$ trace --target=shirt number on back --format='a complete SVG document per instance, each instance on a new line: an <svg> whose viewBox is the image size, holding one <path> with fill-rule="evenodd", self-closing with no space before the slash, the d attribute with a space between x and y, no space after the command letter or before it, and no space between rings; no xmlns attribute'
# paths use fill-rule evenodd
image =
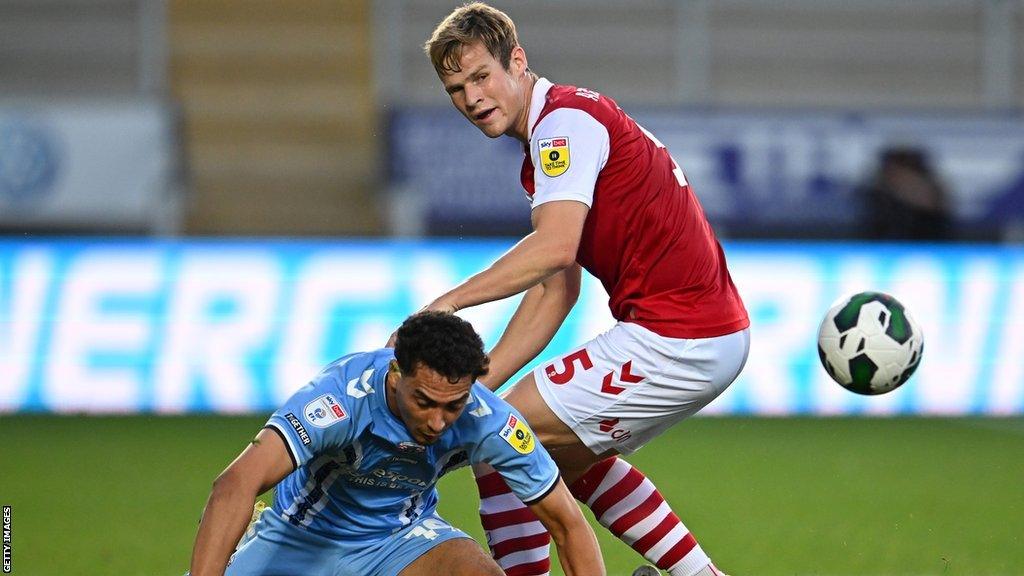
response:
<svg viewBox="0 0 1024 576"><path fill-rule="evenodd" d="M686 187L688 184L681 169L675 160L669 155L673 168L673 174L681 187ZM667 147L650 132L641 125L637 124L638 128L659 148L667 151Z"/></svg>

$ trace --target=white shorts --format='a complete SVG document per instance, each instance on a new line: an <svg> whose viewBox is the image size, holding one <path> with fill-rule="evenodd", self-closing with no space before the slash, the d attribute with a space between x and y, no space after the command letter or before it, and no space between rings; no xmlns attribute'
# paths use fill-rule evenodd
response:
<svg viewBox="0 0 1024 576"><path fill-rule="evenodd" d="M745 364L749 348L749 329L718 337L699 339L666 338L636 324L619 322L612 329L560 358L540 364L533 373L540 393L549 407L596 455L613 448L622 454L631 454L678 422L697 412L721 394L737 377Z"/></svg>

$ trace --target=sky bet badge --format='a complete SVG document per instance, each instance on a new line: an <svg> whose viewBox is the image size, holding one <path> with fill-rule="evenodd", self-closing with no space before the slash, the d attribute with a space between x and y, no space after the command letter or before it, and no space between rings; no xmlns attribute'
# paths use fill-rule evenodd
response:
<svg viewBox="0 0 1024 576"><path fill-rule="evenodd" d="M532 433L524 422L520 420L514 415L510 415L506 424L498 434L503 438L518 452L522 454L527 454L532 452L534 448L534 443Z"/></svg>
<svg viewBox="0 0 1024 576"><path fill-rule="evenodd" d="M326 394L321 396L306 404L304 411L305 418L312 425L319 428L325 428L345 419L347 415L336 399L330 394Z"/></svg>
<svg viewBox="0 0 1024 576"><path fill-rule="evenodd" d="M556 177L561 175L568 169L570 161L569 146L569 142L567 137L557 137L553 138L540 139L538 143L540 160L542 169L545 175L549 177Z"/></svg>

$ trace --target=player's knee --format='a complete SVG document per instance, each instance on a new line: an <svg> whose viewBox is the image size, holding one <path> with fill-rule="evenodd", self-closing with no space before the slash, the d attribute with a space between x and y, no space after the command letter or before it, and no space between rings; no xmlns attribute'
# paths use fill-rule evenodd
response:
<svg viewBox="0 0 1024 576"><path fill-rule="evenodd" d="M581 444L567 449L552 451L552 456L559 468L563 479L567 486L572 486L574 482L588 471L596 464L608 458L614 457L618 454L613 450L609 450L597 455L587 447Z"/></svg>

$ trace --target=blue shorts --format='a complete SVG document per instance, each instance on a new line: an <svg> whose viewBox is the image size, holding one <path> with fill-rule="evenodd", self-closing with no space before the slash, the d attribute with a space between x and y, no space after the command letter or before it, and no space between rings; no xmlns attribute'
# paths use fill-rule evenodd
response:
<svg viewBox="0 0 1024 576"><path fill-rule="evenodd" d="M299 574L306 576L395 576L415 560L442 542L456 538L470 538L467 534L453 527L435 513L425 514L412 524L393 534L386 535L379 539L337 541L310 533L285 521L271 508L267 508L254 526L256 533L240 545L226 571L225 576L292 576Z"/></svg>

